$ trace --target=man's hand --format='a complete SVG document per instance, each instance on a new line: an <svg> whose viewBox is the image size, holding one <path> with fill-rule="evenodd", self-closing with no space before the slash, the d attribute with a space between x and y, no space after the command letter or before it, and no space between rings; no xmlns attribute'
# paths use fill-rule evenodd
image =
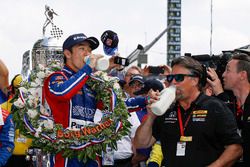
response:
<svg viewBox="0 0 250 167"><path fill-rule="evenodd" d="M102 54L90 54L86 63L93 69L95 68L97 64L97 60L105 56L101 55Z"/></svg>
<svg viewBox="0 0 250 167"><path fill-rule="evenodd" d="M109 59L109 66L108 70L110 70L114 69L114 68L118 70L122 70L123 67L121 65L117 64L114 63L114 61L115 57L119 55L118 53L117 55L113 56Z"/></svg>
<svg viewBox="0 0 250 167"><path fill-rule="evenodd" d="M159 101L160 96L160 92L158 91L159 90L155 91L152 89L148 92L147 97L148 97L147 102L148 104L146 108L147 108L148 115L152 116L152 118L156 118L157 116L153 113L151 109L151 105L157 101L158 99Z"/></svg>
<svg viewBox="0 0 250 167"><path fill-rule="evenodd" d="M163 68L164 68L164 73L162 74L159 75L165 75L166 76L170 74L172 70L170 66L164 65L159 66Z"/></svg>
<svg viewBox="0 0 250 167"><path fill-rule="evenodd" d="M207 73L209 77L210 75L210 79L208 78L207 77L207 81L212 88L213 90L213 92L216 96L223 92L224 92L221 82L216 72L213 68L208 67Z"/></svg>

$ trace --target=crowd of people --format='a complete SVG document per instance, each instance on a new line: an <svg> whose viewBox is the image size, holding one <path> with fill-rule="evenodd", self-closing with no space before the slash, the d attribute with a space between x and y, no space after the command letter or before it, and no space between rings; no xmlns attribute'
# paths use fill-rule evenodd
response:
<svg viewBox="0 0 250 167"><path fill-rule="evenodd" d="M112 151L112 164L107 164L100 154L95 160L89 158L86 162L80 161L77 157L71 158L64 158L61 153L50 156L50 167L57 167L99 167L103 166L126 167L161 167L182 167L186 166L199 167L207 166L212 167L250 167L250 60L250 55L242 53L233 53L221 78L216 74L216 69L208 67L204 68L200 62L189 56L176 57L171 63L171 67L167 65L158 66L164 71L157 73L150 71L150 66L145 66L142 70L139 66L132 65L125 68L121 65L114 62L118 49L118 37L115 32L108 30L103 33L101 40L104 45L104 53L109 54L109 67L107 71L108 75L120 78L119 83L123 91L125 104L130 115L128 119L131 124L130 133L117 142L117 149ZM95 97L95 91L85 83L96 70L97 61L104 55L91 53L100 45L98 39L94 37L88 37L82 33L71 35L65 40L62 47L64 56L64 67L59 71L55 72L45 79L43 89L45 101L54 118L55 123L60 124L65 128L71 128L80 127L93 122L98 103ZM23 166L28 167L33 165L24 158L31 144L31 139L21 135L12 120L10 100L21 83L21 75L16 75L9 85L9 72L4 62L0 59L0 91L1 95L0 124L0 167ZM151 106L160 99L160 92L171 85L176 88L176 99L162 116L155 115ZM23 151L14 151L18 148ZM22 142L23 147L18 147Z"/></svg>

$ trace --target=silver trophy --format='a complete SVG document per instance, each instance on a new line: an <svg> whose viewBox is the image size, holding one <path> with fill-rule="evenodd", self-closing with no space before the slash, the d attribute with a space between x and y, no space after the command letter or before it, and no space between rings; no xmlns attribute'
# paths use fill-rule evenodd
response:
<svg viewBox="0 0 250 167"><path fill-rule="evenodd" d="M41 149L37 148L29 148L27 151L26 159L27 161L31 161L32 167L50 167L50 154L44 154Z"/></svg>
<svg viewBox="0 0 250 167"><path fill-rule="evenodd" d="M53 18L54 15L58 15L56 12L47 5L45 5L45 13L46 19L42 29L43 29L43 38L39 39L35 42L31 51L27 51L23 54L22 71L23 78L28 78L29 74L30 74L30 70L35 70L39 63L46 67L47 66L53 61L56 62L60 62L58 63L63 64L63 55L62 46L63 40L62 42L61 38L63 34L63 31L54 23ZM50 34L46 33L46 30L49 29L50 27Z"/></svg>
<svg viewBox="0 0 250 167"><path fill-rule="evenodd" d="M63 64L63 57L62 44L61 40L53 37L44 37L43 39L39 39L33 46L31 54L32 56L32 67L33 71L38 65L39 64L41 64L46 67L47 66L53 61L58 62L61 64Z"/></svg>
<svg viewBox="0 0 250 167"><path fill-rule="evenodd" d="M43 38L37 40L34 44L31 50L32 51L27 51L23 54L22 69L22 74L24 79L30 78L29 77L30 71L35 70L38 66L40 64L44 66L44 67L48 67L51 63L52 62L59 62L62 66L64 58L62 49L62 45L63 41L61 39L63 32L57 27L53 21L53 15L57 15L50 7L46 5L45 8L45 12L46 20L43 26ZM32 163L32 167L49 167L50 165L50 154L44 153L41 148L29 148L26 155L26 160L31 161ZM48 29L50 24L51 25L51 29L50 34L46 34L46 29Z"/></svg>

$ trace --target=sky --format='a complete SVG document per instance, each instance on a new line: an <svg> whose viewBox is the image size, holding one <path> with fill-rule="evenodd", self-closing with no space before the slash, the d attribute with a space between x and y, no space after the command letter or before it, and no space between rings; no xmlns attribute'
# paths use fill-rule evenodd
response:
<svg viewBox="0 0 250 167"><path fill-rule="evenodd" d="M1 7L0 14L0 57L5 63L9 69L11 79L17 74L21 72L22 56L25 51L32 49L33 45L37 40L42 38L42 27L46 19L44 13L46 4L51 7L59 16L54 16L54 23L65 32L62 41L72 34L81 32L88 36L94 36L99 39L102 33L107 30L111 30L117 33L119 38L119 52L122 57L126 57L140 44L144 46L148 44L158 36L167 26L167 0L90 0L21 0L0 0ZM224 50L232 50L250 44L250 24L249 19L250 13L249 9L250 1L246 0L213 0L213 41L212 54L219 54ZM195 55L202 54L210 54L210 26L211 22L210 18L211 0L182 0L181 45L181 54L187 53L191 53ZM153 65L157 65L166 64L166 41L167 35L165 34L148 52L148 64ZM103 54L102 45L92 53L98 53Z"/></svg>

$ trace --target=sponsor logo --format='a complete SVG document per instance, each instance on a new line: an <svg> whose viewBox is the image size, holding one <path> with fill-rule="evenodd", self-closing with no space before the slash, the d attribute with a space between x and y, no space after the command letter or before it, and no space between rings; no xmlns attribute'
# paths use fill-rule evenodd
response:
<svg viewBox="0 0 250 167"><path fill-rule="evenodd" d="M165 118L164 123L175 123L177 120L177 112L175 111L171 111L168 116L168 117Z"/></svg>
<svg viewBox="0 0 250 167"><path fill-rule="evenodd" d="M197 110L192 112L194 113L192 114L207 114L209 112L206 110Z"/></svg>
<svg viewBox="0 0 250 167"><path fill-rule="evenodd" d="M86 37L82 36L77 36L72 39L76 40L81 39L86 39Z"/></svg>
<svg viewBox="0 0 250 167"><path fill-rule="evenodd" d="M196 114L192 116L194 117L192 118L196 118L196 117L200 118L204 118L208 115L202 114Z"/></svg>
<svg viewBox="0 0 250 167"><path fill-rule="evenodd" d="M177 112L175 111L171 111L168 116L168 117L165 118L164 123L171 123L172 124L176 122L177 120Z"/></svg>
<svg viewBox="0 0 250 167"><path fill-rule="evenodd" d="M73 106L72 115L73 118L77 117L84 120L88 120L93 118L95 113L95 109L83 107L81 106Z"/></svg>
<svg viewBox="0 0 250 167"><path fill-rule="evenodd" d="M192 118L192 121L195 122L205 122L205 118Z"/></svg>
<svg viewBox="0 0 250 167"><path fill-rule="evenodd" d="M69 126L73 129L79 129L85 126L85 125L77 123L79 121L73 121L72 123L71 121L71 126ZM85 121L81 120L83 121L82 122L87 122ZM86 123L86 124L87 124L88 123Z"/></svg>
<svg viewBox="0 0 250 167"><path fill-rule="evenodd" d="M169 118L176 118L177 114L177 112L175 111L171 111L169 115Z"/></svg>
<svg viewBox="0 0 250 167"><path fill-rule="evenodd" d="M77 129L71 128L73 129L68 129L64 131L60 130L57 131L57 138L76 138L74 137L80 138L81 136L94 135L98 133L101 133L102 131L103 130L110 127L113 122L113 121L109 119L109 120L106 121L97 125L90 127L85 127L81 126L81 128Z"/></svg>
<svg viewBox="0 0 250 167"><path fill-rule="evenodd" d="M197 111L193 111L192 114L193 122L202 121L204 122L206 117L207 117L207 115L208 111L206 110L195 110Z"/></svg>

